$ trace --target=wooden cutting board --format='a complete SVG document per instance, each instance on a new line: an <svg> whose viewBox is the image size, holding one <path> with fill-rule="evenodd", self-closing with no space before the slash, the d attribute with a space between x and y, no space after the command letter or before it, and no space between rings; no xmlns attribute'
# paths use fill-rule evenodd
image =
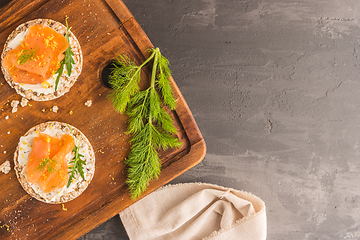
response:
<svg viewBox="0 0 360 240"><path fill-rule="evenodd" d="M0 172L0 239L76 239L112 217L133 203L129 196L125 183L126 170L123 162L129 151L128 136L124 133L126 129L126 116L115 112L107 96L111 91L101 80L102 70L119 54L127 54L139 64L149 56L147 49L154 47L148 38L127 8L121 0L34 0L13 1L0 10L0 49L1 53L8 35L21 23L38 18L48 18L64 23L66 14L73 32L81 44L84 60L83 71L72 89L59 99L45 102L30 101L30 106L19 107L17 113L11 113L10 101L22 99L6 82L1 73L0 80L0 164L8 160L13 164L13 154L20 138L28 129L40 123L52 120L69 123L82 131L89 139L96 153L96 171L92 182L82 195L72 201L62 205L45 204L30 197L22 188L17 179L13 168L7 176ZM174 81L172 80L178 105L175 111L171 113L179 132L178 137L184 143L182 148L175 150L171 149L161 153L163 169L160 178L152 182L144 196L157 189L200 162L204 157L206 150L204 140L184 99ZM142 74L142 84L147 86L149 73L147 68ZM55 105L59 107L58 114L49 110ZM93 100L91 108L84 105L87 100Z"/></svg>

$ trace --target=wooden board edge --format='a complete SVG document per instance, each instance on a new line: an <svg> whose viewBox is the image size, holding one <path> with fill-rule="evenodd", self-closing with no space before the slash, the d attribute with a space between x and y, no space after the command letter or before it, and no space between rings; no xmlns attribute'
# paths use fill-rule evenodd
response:
<svg viewBox="0 0 360 240"><path fill-rule="evenodd" d="M105 1L107 4L112 10L121 22L123 24L130 20L131 19L135 18L134 17L130 11L123 2L124 1L118 0L105 0Z"/></svg>
<svg viewBox="0 0 360 240"><path fill-rule="evenodd" d="M179 120L181 123L186 133L190 143L190 145L192 145L204 139L190 109L183 96L175 83L173 86L174 86L176 93L179 97L177 101L177 107L175 110Z"/></svg>
<svg viewBox="0 0 360 240"><path fill-rule="evenodd" d="M147 50L155 47L154 46L148 37L139 24L135 19L136 18L132 18L130 19L129 19L125 22L123 22L123 26L128 34L144 57L144 59L146 59L152 54ZM135 36L136 38L133 37Z"/></svg>

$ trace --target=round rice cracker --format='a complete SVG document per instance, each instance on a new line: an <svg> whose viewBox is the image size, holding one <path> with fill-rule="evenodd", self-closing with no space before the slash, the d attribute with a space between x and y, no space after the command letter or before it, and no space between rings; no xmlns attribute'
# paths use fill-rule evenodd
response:
<svg viewBox="0 0 360 240"><path fill-rule="evenodd" d="M15 83L12 78L10 74L3 66L1 63L1 68L4 76L9 85L16 90L17 93L23 97L37 101L45 101L52 100L58 98L68 92L74 84L81 73L82 69L83 62L83 58L81 48L79 42L73 33L69 29L69 35L70 45L74 54L73 58L75 62L73 66L72 71L70 77L65 73L66 67L63 73L59 80L57 91L55 93L55 80L53 79L51 84L48 90L44 90L44 87L40 84L35 84L34 86L30 86L30 84L23 84ZM1 62L5 58L7 53L12 49L9 45L20 33L24 33L28 28L34 25L41 25L49 27L62 34L65 35L67 28L62 24L56 21L49 19L36 19L24 23L18 26L8 37L3 50L1 57ZM52 78L55 76L53 74Z"/></svg>
<svg viewBox="0 0 360 240"><path fill-rule="evenodd" d="M75 138L75 143L80 149L80 153L85 156L81 159L87 163L83 167L85 180L78 174L69 187L65 186L48 193L43 192L37 184L32 184L27 181L27 169L26 167L30 150L23 149L25 144L21 145L21 142L28 141L24 143L27 145L31 143L34 136L38 135L39 132L44 132L52 136L58 136L64 134L71 134L68 124L54 121L49 121L35 126L30 129L20 138L19 143L14 154L14 169L18 179L24 190L30 195L36 199L43 202L53 204L60 204L65 203L74 199L83 193L90 183L95 173L95 154L89 141L81 131L74 127L69 125ZM70 153L66 156L68 164L72 159L75 154ZM81 139L80 144L79 139Z"/></svg>

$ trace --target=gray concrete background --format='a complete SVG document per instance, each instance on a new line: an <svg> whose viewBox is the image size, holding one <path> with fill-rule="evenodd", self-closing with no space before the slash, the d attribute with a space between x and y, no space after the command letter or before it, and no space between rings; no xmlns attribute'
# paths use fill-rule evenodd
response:
<svg viewBox="0 0 360 240"><path fill-rule="evenodd" d="M192 111L207 144L208 152L203 162L176 179L171 183L192 182L207 182L250 192L264 200L267 206L268 228L268 239L360 239L360 112L359 45L360 1L355 0L133 0L123 0L155 46L159 47L170 61L174 78ZM115 217L79 239L128 239L119 217Z"/></svg>

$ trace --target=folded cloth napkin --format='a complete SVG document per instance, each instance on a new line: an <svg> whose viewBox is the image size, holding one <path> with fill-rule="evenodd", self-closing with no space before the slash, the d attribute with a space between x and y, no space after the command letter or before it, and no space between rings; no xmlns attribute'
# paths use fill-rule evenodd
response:
<svg viewBox="0 0 360 240"><path fill-rule="evenodd" d="M257 197L249 193L219 186L210 184L196 183L188 183L186 184L168 185L159 189L137 202L120 213L120 217L126 230L128 235L131 240L193 240L197 239L208 240L261 240L266 239L267 231L267 227L265 205L263 201Z"/></svg>

